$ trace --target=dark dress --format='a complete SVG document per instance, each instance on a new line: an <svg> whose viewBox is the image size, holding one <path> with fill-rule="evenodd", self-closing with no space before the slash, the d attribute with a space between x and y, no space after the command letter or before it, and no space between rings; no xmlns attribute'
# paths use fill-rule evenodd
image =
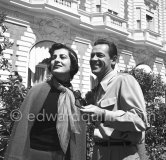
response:
<svg viewBox="0 0 166 160"><path fill-rule="evenodd" d="M36 119L30 133L30 146L32 150L31 151L33 155L31 160L33 159L35 160L38 158L43 159L41 158L46 159L43 157L45 157L49 160L49 156L53 159L60 160L64 159L66 160L70 160L69 149L71 147L68 147L68 150L66 155L64 156L60 145L58 136L56 128L57 112L57 107L60 91L53 87L51 87L51 89L46 99L40 112L37 114Z"/></svg>

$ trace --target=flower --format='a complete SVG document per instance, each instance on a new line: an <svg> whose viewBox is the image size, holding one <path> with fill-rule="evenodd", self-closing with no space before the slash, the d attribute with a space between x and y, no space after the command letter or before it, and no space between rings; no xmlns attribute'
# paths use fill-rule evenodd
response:
<svg viewBox="0 0 166 160"><path fill-rule="evenodd" d="M78 90L74 91L73 91L75 98L75 105L80 108L81 108L81 107L86 105L86 103L85 98L84 100L81 96L81 92Z"/></svg>
<svg viewBox="0 0 166 160"><path fill-rule="evenodd" d="M95 102L95 92L96 88L95 88L92 90L87 92L85 96L85 100L89 106L89 104L94 104Z"/></svg>
<svg viewBox="0 0 166 160"><path fill-rule="evenodd" d="M93 152L93 148L95 143L94 142L94 134L95 124L90 120L91 121L87 122L87 129L86 136L87 148L87 152L86 159L88 160L92 160ZM85 96L85 100L88 106L90 104L95 104L95 96L96 88L92 89L92 90L87 92Z"/></svg>

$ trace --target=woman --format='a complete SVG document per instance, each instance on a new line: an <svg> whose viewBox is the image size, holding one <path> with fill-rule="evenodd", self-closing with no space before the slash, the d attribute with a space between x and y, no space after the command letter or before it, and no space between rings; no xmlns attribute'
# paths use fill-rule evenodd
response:
<svg viewBox="0 0 166 160"><path fill-rule="evenodd" d="M6 153L5 160L65 160L69 159L74 160L78 160L79 155L76 152L77 144L76 139L76 135L80 133L79 113L79 109L75 105L75 98L72 91L72 87L70 82L78 70L78 59L76 53L70 48L65 45L59 43L55 43L50 48L49 52L51 56L50 60L50 64L48 68L51 73L52 77L46 82L36 85L30 89L21 107L20 112L21 118L15 123Z"/></svg>

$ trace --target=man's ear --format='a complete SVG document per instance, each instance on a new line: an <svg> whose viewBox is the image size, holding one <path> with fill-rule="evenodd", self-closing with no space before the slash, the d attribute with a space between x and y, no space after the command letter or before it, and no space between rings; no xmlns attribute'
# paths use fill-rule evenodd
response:
<svg viewBox="0 0 166 160"><path fill-rule="evenodd" d="M117 56L115 54L112 59L112 64L115 65L116 64Z"/></svg>
<svg viewBox="0 0 166 160"><path fill-rule="evenodd" d="M114 55L112 59L115 63L117 59L117 55Z"/></svg>

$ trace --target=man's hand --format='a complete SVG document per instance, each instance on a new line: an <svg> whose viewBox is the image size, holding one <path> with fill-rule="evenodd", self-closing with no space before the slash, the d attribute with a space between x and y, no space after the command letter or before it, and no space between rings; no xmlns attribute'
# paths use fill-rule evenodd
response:
<svg viewBox="0 0 166 160"><path fill-rule="evenodd" d="M98 107L99 106L91 105L86 105L88 106L83 106L83 108L79 110L83 111L82 112L90 114L92 118L92 120L103 121L105 116L105 110Z"/></svg>

